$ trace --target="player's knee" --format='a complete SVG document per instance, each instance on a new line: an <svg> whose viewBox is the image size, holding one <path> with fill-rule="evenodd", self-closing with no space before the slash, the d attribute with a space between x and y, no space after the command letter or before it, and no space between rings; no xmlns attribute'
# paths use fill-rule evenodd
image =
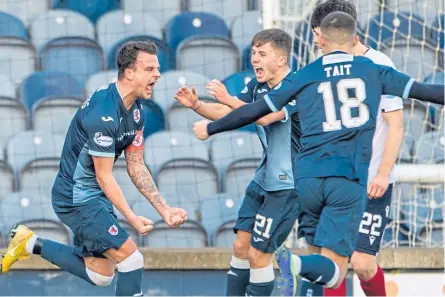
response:
<svg viewBox="0 0 445 297"><path fill-rule="evenodd" d="M261 268L266 267L270 265L271 259L271 254L268 254L258 250L252 247L251 246L248 252L248 258L251 268Z"/></svg>
<svg viewBox="0 0 445 297"><path fill-rule="evenodd" d="M128 272L133 271L144 268L144 259L143 255L139 252L139 250L134 251L132 254L122 261L116 265L117 268L119 272Z"/></svg>
<svg viewBox="0 0 445 297"><path fill-rule="evenodd" d="M93 271L88 268L86 268L86 272L89 278L94 285L101 286L107 286L111 284L113 280L114 276L114 274L111 276L105 276L100 274Z"/></svg>
<svg viewBox="0 0 445 297"><path fill-rule="evenodd" d="M354 271L357 275L359 279L364 280L368 280L372 278L375 274L377 271L377 265L375 259L370 258L373 256L366 255L369 257L363 256L361 256L357 254L353 254L355 255L351 258L351 265Z"/></svg>
<svg viewBox="0 0 445 297"><path fill-rule="evenodd" d="M233 243L233 253L235 257L242 259L247 259L250 245L250 242L242 240L237 238Z"/></svg>

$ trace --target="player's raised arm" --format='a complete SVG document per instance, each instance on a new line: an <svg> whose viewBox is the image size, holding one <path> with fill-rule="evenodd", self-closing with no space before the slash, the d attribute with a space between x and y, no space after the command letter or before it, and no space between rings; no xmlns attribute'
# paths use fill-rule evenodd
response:
<svg viewBox="0 0 445 297"><path fill-rule="evenodd" d="M294 83L297 73L289 75L272 91L263 98L259 100L242 106L234 110L224 117L217 121L210 123L203 121L194 124L195 135L202 140L207 139L209 136L226 131L234 130L254 122L264 116L272 112L279 112L292 98L298 92L298 88L294 87Z"/></svg>
<svg viewBox="0 0 445 297"><path fill-rule="evenodd" d="M125 155L128 173L133 183L141 193L153 206L158 212L167 224L171 227L176 227L184 223L187 218L187 214L184 209L170 207L162 197L158 190L151 174L144 163L143 157L144 153L144 139L142 130L138 130L133 142L125 151Z"/></svg>
<svg viewBox="0 0 445 297"><path fill-rule="evenodd" d="M404 99L412 98L423 101L444 105L444 85L438 85L426 84L415 81L413 78L390 67L379 65L380 69L379 70L380 80L383 86L383 94L393 95L401 97Z"/></svg>

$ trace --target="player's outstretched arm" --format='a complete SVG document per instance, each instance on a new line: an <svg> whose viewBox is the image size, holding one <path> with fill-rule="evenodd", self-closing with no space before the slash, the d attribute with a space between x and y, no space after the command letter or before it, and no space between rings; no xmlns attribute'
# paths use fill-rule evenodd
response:
<svg viewBox="0 0 445 297"><path fill-rule="evenodd" d="M158 212L167 224L171 227L176 227L184 223L187 219L187 214L185 210L178 208L170 207L162 197L158 190L151 174L144 163L143 156L143 144L138 144L136 147L134 143L124 151L127 164L127 171L133 183L141 193L153 206Z"/></svg>
<svg viewBox="0 0 445 297"><path fill-rule="evenodd" d="M437 104L444 105L444 85L440 85L426 84L418 82L414 82L409 93L409 98L414 98L419 100Z"/></svg>
<svg viewBox="0 0 445 297"><path fill-rule="evenodd" d="M174 98L181 104L185 107L191 109L195 112L207 119L212 120L216 120L221 118L230 112L231 108L220 103L211 103L200 101L195 87L191 89L186 87L182 87L178 89L176 94Z"/></svg>
<svg viewBox="0 0 445 297"><path fill-rule="evenodd" d="M208 90L208 94L215 97L219 102L229 107L233 110L248 103L240 99L237 97L244 94L240 94L237 96L231 96L228 92L225 86L221 81L214 79L206 84L206 89ZM283 110L277 112L271 113L257 120L256 124L263 126L285 119L285 114ZM252 95L248 91L244 95L249 102L253 102ZM246 88L250 87L247 84Z"/></svg>

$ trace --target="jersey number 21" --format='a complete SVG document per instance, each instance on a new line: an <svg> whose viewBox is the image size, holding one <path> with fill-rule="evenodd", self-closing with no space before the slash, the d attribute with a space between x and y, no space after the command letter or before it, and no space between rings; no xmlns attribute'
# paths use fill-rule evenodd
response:
<svg viewBox="0 0 445 297"><path fill-rule="evenodd" d="M340 111L341 120L337 120L337 117L335 107L334 96L331 82L324 82L319 85L318 92L322 94L324 103L326 121L323 124L323 131L326 132L341 130L343 125L347 128L352 128L359 127L366 123L369 119L369 112L368 107L364 103L366 96L365 84L363 80L359 78L354 78L350 79L342 79L336 84L338 99L342 104ZM351 110L353 108L359 108L358 117L352 117ZM355 90L356 97L354 98L349 97L348 92L349 88Z"/></svg>

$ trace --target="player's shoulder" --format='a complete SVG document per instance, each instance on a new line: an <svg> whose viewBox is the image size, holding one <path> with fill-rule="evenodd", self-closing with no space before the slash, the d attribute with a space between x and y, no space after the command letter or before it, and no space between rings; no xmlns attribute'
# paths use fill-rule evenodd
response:
<svg viewBox="0 0 445 297"><path fill-rule="evenodd" d="M95 91L91 97L86 101L84 103L81 108L83 120L86 122L102 121L107 122L118 122L118 108L114 100L113 88L113 84L102 87Z"/></svg>
<svg viewBox="0 0 445 297"><path fill-rule="evenodd" d="M366 53L365 53L364 57L369 59L376 64L387 66L394 68L395 68L394 62L391 60L392 59L382 52L371 48L370 47Z"/></svg>

